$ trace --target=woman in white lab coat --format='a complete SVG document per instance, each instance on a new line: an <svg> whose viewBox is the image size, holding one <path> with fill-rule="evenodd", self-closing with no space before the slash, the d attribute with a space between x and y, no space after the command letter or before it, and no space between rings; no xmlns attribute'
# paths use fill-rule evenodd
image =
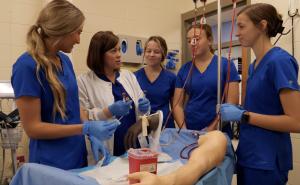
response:
<svg viewBox="0 0 300 185"><path fill-rule="evenodd" d="M119 38L110 31L100 31L93 36L90 43L87 60L87 65L92 70L77 77L77 81L79 89L79 98L81 106L87 115L88 119L91 120L113 121L122 117L120 125L111 139L103 142L107 148L111 155L119 156L125 153L125 148L123 143L124 137L127 131L138 119L140 114L148 112L150 105L149 100L145 98L134 74L128 70L120 69L121 63L121 58ZM142 148L147 146L147 139L140 134L138 138L137 146ZM90 152L88 150L88 159L89 165L96 163ZM123 100L123 93L125 93L125 97L131 101L124 103ZM160 132L160 127L156 129Z"/></svg>

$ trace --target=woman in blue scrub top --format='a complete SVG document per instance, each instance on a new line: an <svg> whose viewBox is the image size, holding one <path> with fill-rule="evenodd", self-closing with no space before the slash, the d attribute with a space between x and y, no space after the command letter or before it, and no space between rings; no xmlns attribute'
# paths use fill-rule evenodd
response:
<svg viewBox="0 0 300 185"><path fill-rule="evenodd" d="M155 113L160 109L163 113L163 125L164 125L168 116L170 112L169 105L172 107L175 85L176 76L174 73L170 72L163 67L163 61L165 60L168 50L166 42L162 37L158 36L151 36L147 41L144 48L145 53L144 58L146 59L147 65L146 67L139 70L134 73L143 91L147 90L147 97L151 103L151 114ZM175 128L174 120L171 115L165 128Z"/></svg>
<svg viewBox="0 0 300 185"><path fill-rule="evenodd" d="M230 104L225 104L221 105L221 116L223 120L232 121L241 121L239 145L236 152L237 156L237 184L242 185L262 184L279 185L287 184L288 178L288 171L293 169L292 146L289 132L300 132L300 96L298 82L298 65L296 60L289 53L282 49L271 44L270 37L275 37L277 33L282 32L282 17L272 5L259 3L248 6L239 12L236 23L237 27L236 35L243 47L252 47L256 58L249 68L249 76L247 80L246 94L244 104L244 109Z"/></svg>
<svg viewBox="0 0 300 185"><path fill-rule="evenodd" d="M62 0L50 2L40 13L36 24L30 27L27 37L28 52L19 57L14 65L11 80L23 127L30 140L29 149L29 162L42 164L68 170L87 166L87 153L84 135L88 134L94 138L95 144L92 145L102 148L97 141L110 139L118 125L117 123L84 121L88 119L79 105L78 88L72 64L69 58L61 52L70 53L74 45L80 43L80 34L82 31L85 18L81 11L67 1Z"/></svg>
<svg viewBox="0 0 300 185"><path fill-rule="evenodd" d="M216 116L218 72L218 57L214 54L214 50L211 46L213 42L213 35L211 27L208 25L203 25L200 41L198 49L195 55L195 65L193 69L193 75L191 92L189 92L191 77L189 77L182 96L178 104L175 108L173 114L175 120L178 125L184 124L182 128L194 130L200 130L211 124ZM228 97L227 102L238 105L239 101L238 94L239 96L239 87L240 77L232 60L230 63L230 79ZM174 106L177 102L187 77L192 64L192 60L181 67L177 75L175 88L174 101ZM222 57L222 93L225 86L227 76L228 60ZM194 37L194 25L187 31L188 48L192 54L196 46L191 45L191 41ZM186 118L184 121L184 117L186 106L183 110L184 96L185 92L190 95L190 99ZM231 123L223 122L223 133L225 131L232 140L233 135L230 124ZM196 28L196 38L199 37L201 25L197 23ZM206 130L212 130L212 127L211 127Z"/></svg>
<svg viewBox="0 0 300 185"><path fill-rule="evenodd" d="M141 112L145 113L148 112L150 104L148 99L143 99L144 95L133 73L127 70L120 69L121 65L121 58L119 38L110 31L100 31L92 37L88 51L87 64L91 70L81 75L77 78L79 89L80 104L90 120L112 121L116 119L121 119L122 124L119 126L114 134L114 137L104 143L111 155L120 156L126 152L123 140L127 131L138 119ZM145 137L139 137L137 141L137 146L147 147L147 142ZM125 93L125 97L129 99L129 101L124 103L123 100L123 93ZM89 164L95 163L91 157Z"/></svg>

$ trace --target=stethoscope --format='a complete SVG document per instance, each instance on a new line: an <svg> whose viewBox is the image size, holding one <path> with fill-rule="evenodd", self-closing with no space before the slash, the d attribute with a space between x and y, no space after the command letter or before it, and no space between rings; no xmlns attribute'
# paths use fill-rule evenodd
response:
<svg viewBox="0 0 300 185"><path fill-rule="evenodd" d="M291 14L291 0L289 0L288 16L288 18L284 21L283 26L287 21L288 19L292 18L292 27L285 33L281 33L281 34L278 38L274 44L275 46L276 44L281 37L282 35L286 35L290 33L291 30L292 32L292 54L294 57L294 34L293 27L297 24L300 19L300 17L298 10L298 0L296 0L296 8L295 13ZM299 16L299 17L295 23L294 25L294 18L297 16Z"/></svg>

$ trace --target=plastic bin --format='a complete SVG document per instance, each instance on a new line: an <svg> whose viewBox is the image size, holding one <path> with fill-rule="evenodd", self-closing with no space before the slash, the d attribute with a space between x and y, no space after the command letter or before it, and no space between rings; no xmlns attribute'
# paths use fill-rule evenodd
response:
<svg viewBox="0 0 300 185"><path fill-rule="evenodd" d="M159 153L146 148L138 149L132 149L132 148L128 150L129 162L129 174L131 174L137 172L145 172L143 171L149 172L155 174L157 174L157 164ZM137 180L132 180L131 179L130 184L139 183L139 181Z"/></svg>

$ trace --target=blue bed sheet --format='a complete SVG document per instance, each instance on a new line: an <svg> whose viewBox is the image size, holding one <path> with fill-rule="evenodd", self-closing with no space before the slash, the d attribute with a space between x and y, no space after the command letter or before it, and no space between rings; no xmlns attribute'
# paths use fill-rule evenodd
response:
<svg viewBox="0 0 300 185"><path fill-rule="evenodd" d="M56 168L43 165L39 164L29 163L23 165L18 171L12 180L11 185L27 184L34 185L61 185L59 184L68 185L98 185L97 181L93 178L78 174L85 171L91 170L95 167L93 166L75 170L67 171ZM199 180L195 185L231 185L232 177L235 171L235 166L236 162L233 148L230 140L226 134L227 140L227 150L222 164L218 167L213 169ZM180 160L184 165L188 160L180 158L180 153L183 148L189 144L197 142L198 138L195 136L189 134L192 130L181 130L180 134L177 137L174 142L167 146L162 147L162 151L166 153L172 157L173 161ZM166 144L170 142L177 133L178 129L165 129L161 135L160 140L160 144ZM183 151L183 156L187 156L188 150ZM118 157L113 156L110 160L110 163ZM124 154L122 157L126 156L128 154ZM204 131L201 135L205 134Z"/></svg>

